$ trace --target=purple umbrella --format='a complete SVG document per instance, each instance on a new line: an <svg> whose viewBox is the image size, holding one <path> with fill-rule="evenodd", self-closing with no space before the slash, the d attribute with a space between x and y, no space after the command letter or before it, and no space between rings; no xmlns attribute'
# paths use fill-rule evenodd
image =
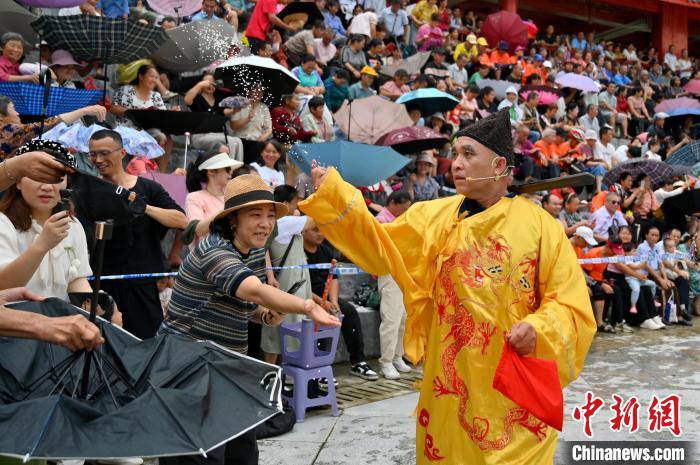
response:
<svg viewBox="0 0 700 465"><path fill-rule="evenodd" d="M189 16L201 9L202 3L200 0L147 0L148 6L155 11L161 14L169 16Z"/></svg>
<svg viewBox="0 0 700 465"><path fill-rule="evenodd" d="M86 2L83 0L18 0L19 3L28 6L44 8L67 8L79 6Z"/></svg>
<svg viewBox="0 0 700 465"><path fill-rule="evenodd" d="M657 113L663 112L665 113L669 113L674 110L679 109L700 109L700 103L697 99L693 98L683 97L678 97L680 98L667 99L655 106L654 111Z"/></svg>
<svg viewBox="0 0 700 465"><path fill-rule="evenodd" d="M185 176L181 176L150 171L140 176L153 180L161 185L178 205L184 209L186 197L188 193L185 182Z"/></svg>
<svg viewBox="0 0 700 465"><path fill-rule="evenodd" d="M560 86L574 88L586 92L598 92L599 88L597 83L589 77L572 73L567 73L556 78L555 82Z"/></svg>
<svg viewBox="0 0 700 465"><path fill-rule="evenodd" d="M402 128L396 129L389 132L383 136L377 141L377 145L390 146L399 153L404 154L413 153L435 148L440 148L448 142L447 136L437 133L431 129L426 127L409 126Z"/></svg>

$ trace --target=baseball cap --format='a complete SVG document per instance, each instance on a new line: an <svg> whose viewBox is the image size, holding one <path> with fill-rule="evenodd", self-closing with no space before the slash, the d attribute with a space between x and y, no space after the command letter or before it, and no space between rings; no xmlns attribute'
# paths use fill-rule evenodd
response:
<svg viewBox="0 0 700 465"><path fill-rule="evenodd" d="M665 119L669 117L669 116L667 113L663 112L659 112L655 114L654 115L654 119Z"/></svg>
<svg viewBox="0 0 700 465"><path fill-rule="evenodd" d="M500 40L498 44L498 48L502 50L508 50L509 47L507 42L504 40Z"/></svg>
<svg viewBox="0 0 700 465"><path fill-rule="evenodd" d="M545 60L543 63L543 67L552 69L552 64L549 60Z"/></svg>
<svg viewBox="0 0 700 465"><path fill-rule="evenodd" d="M369 66L365 66L360 70L361 74L366 74L374 77L378 77L378 74L375 69Z"/></svg>
<svg viewBox="0 0 700 465"><path fill-rule="evenodd" d="M569 136L581 142L584 140L584 131L578 128L572 128L569 133Z"/></svg>
<svg viewBox="0 0 700 465"><path fill-rule="evenodd" d="M580 226L576 228L574 235L580 237L584 239L588 245L593 246L597 246L597 241L595 240L593 231L590 227L584 226Z"/></svg>
<svg viewBox="0 0 700 465"><path fill-rule="evenodd" d="M534 59L537 61L542 61L544 60L541 54L537 53L536 55L535 53Z"/></svg>
<svg viewBox="0 0 700 465"><path fill-rule="evenodd" d="M511 86L506 89L505 94L517 94L517 91L515 87L513 86Z"/></svg>
<svg viewBox="0 0 700 465"><path fill-rule="evenodd" d="M486 39L482 37L479 37L477 40L477 44L483 46L487 46L489 45Z"/></svg>
<svg viewBox="0 0 700 465"><path fill-rule="evenodd" d="M469 44L476 45L478 41L476 35L472 34L469 34L466 39L466 40Z"/></svg>
<svg viewBox="0 0 700 465"><path fill-rule="evenodd" d="M595 130L587 130L585 133L584 138L587 140L598 140L598 137Z"/></svg>

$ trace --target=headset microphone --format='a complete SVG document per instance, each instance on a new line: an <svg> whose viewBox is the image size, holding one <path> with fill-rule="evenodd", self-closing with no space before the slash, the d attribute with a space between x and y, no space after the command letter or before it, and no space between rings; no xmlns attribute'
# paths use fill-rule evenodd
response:
<svg viewBox="0 0 700 465"><path fill-rule="evenodd" d="M473 181L488 180L492 179L496 181L500 180L501 178L509 176L513 167L511 166L506 166L506 167L502 173L497 175L486 177L475 177L477 178L469 177L465 177L465 180L469 182Z"/></svg>

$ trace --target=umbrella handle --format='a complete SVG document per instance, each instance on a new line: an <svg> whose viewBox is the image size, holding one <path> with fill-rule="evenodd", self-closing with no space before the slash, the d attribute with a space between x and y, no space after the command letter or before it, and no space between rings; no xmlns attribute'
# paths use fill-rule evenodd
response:
<svg viewBox="0 0 700 465"><path fill-rule="evenodd" d="M50 71L48 68L42 71L40 67L40 82L42 82L44 87L42 107L41 123L40 126L39 139L42 139L43 131L44 133L45 122L50 94L51 82L52 81Z"/></svg>
<svg viewBox="0 0 700 465"><path fill-rule="evenodd" d="M190 138L190 134L189 132L185 132L185 151L183 165L183 169L187 170L187 158L189 143Z"/></svg>

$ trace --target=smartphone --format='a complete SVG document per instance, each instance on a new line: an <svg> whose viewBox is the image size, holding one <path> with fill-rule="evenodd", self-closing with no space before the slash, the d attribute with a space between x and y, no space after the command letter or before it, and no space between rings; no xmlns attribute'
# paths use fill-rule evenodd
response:
<svg viewBox="0 0 700 465"><path fill-rule="evenodd" d="M640 183L640 187L641 189L645 189L645 182L643 179Z"/></svg>
<svg viewBox="0 0 700 465"><path fill-rule="evenodd" d="M299 289L306 281L306 279L302 279L294 283L287 292L289 294L294 295Z"/></svg>
<svg viewBox="0 0 700 465"><path fill-rule="evenodd" d="M60 212L65 211L69 212L69 216L73 217L70 214L71 208L71 203L72 191L68 189L62 189L59 191L60 195L60 200L57 204L52 211L52 215Z"/></svg>

